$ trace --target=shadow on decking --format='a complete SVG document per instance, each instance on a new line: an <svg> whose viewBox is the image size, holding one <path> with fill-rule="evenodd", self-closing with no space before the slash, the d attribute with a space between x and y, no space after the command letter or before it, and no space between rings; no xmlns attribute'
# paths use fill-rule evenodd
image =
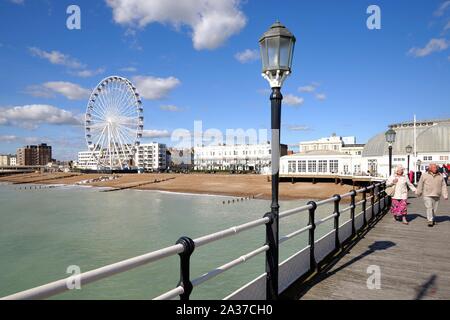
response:
<svg viewBox="0 0 450 320"><path fill-rule="evenodd" d="M437 288L436 287L436 282L437 276L434 274L421 286L416 290L417 292L417 296L416 294L415 300L422 300L424 297L429 296L433 296L436 292Z"/></svg>
<svg viewBox="0 0 450 320"><path fill-rule="evenodd" d="M420 214L409 214L408 216L408 220L409 222L413 221L418 218L420 218L426 220L428 220L427 219L426 215ZM437 223L450 222L450 216L441 216L437 215L435 218L435 222Z"/></svg>
<svg viewBox="0 0 450 320"><path fill-rule="evenodd" d="M394 242L388 241L376 241L367 247L369 248L364 252L345 263L335 269L331 271L330 270L339 262L340 258L336 259L333 263L331 263L323 269L322 268L321 272L308 283L305 285L303 289L296 298L299 299L313 287L317 284L326 279L334 275L340 271L361 260L367 256L378 251L388 250L396 245ZM351 247L343 251L343 257L350 252Z"/></svg>

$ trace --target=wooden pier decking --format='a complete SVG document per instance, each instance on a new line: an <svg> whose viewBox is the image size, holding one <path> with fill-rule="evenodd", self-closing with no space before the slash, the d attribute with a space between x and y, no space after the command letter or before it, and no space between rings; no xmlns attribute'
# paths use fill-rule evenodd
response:
<svg viewBox="0 0 450 320"><path fill-rule="evenodd" d="M436 220L436 225L431 228L427 226L426 211L421 198L410 195L408 211L410 224L406 226L399 222L394 222L390 213L385 216L358 242L339 260L323 271L295 296L300 299L375 299L379 300L444 299L450 299L450 201L441 200ZM369 289L367 285L368 278L374 273L368 273L369 266L379 266L381 278L380 289Z"/></svg>

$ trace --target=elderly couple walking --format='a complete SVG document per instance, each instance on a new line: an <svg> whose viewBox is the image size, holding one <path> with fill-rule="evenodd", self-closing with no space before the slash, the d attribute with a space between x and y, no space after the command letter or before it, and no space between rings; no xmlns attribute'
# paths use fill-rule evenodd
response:
<svg viewBox="0 0 450 320"><path fill-rule="evenodd" d="M402 166L398 166L394 174L386 181L387 192L392 198L391 211L395 220L401 219L404 224L408 224L407 217L407 210L408 188L417 194L418 197L422 196L427 213L428 226L432 228L435 224L435 215L437 211L440 199L442 197L446 200L448 200L448 191L445 181L436 164L430 164L428 172L423 173L416 188L404 174L404 169Z"/></svg>

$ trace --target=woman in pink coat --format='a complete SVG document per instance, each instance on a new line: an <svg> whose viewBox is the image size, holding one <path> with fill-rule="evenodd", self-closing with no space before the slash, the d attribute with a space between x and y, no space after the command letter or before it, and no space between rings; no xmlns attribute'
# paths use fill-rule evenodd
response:
<svg viewBox="0 0 450 320"><path fill-rule="evenodd" d="M416 190L415 186L410 182L409 178L404 175L404 170L403 166L399 165L396 169L394 174L387 180L386 187L395 186L394 195L393 193L392 200L391 212L393 215L395 221L402 220L403 224L408 225L407 216L407 206L408 192L408 188L415 192Z"/></svg>

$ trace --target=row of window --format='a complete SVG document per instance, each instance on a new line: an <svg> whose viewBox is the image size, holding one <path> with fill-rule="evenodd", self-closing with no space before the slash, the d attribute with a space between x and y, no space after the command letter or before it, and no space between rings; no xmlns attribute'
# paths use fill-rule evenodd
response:
<svg viewBox="0 0 450 320"><path fill-rule="evenodd" d="M270 149L268 150L258 150L258 153L257 150L252 151L244 150L240 152L239 151L221 152L213 152L215 151L207 152L200 152L196 153L196 155L205 156L216 156L216 153L218 156L222 156L222 155L226 156L230 156L235 155L233 156L242 155L255 155L259 154L260 155L267 154L271 154L271 150Z"/></svg>
<svg viewBox="0 0 450 320"><path fill-rule="evenodd" d="M334 173L338 173L339 160L300 160L298 161L288 161L288 173L328 173L326 172Z"/></svg>

